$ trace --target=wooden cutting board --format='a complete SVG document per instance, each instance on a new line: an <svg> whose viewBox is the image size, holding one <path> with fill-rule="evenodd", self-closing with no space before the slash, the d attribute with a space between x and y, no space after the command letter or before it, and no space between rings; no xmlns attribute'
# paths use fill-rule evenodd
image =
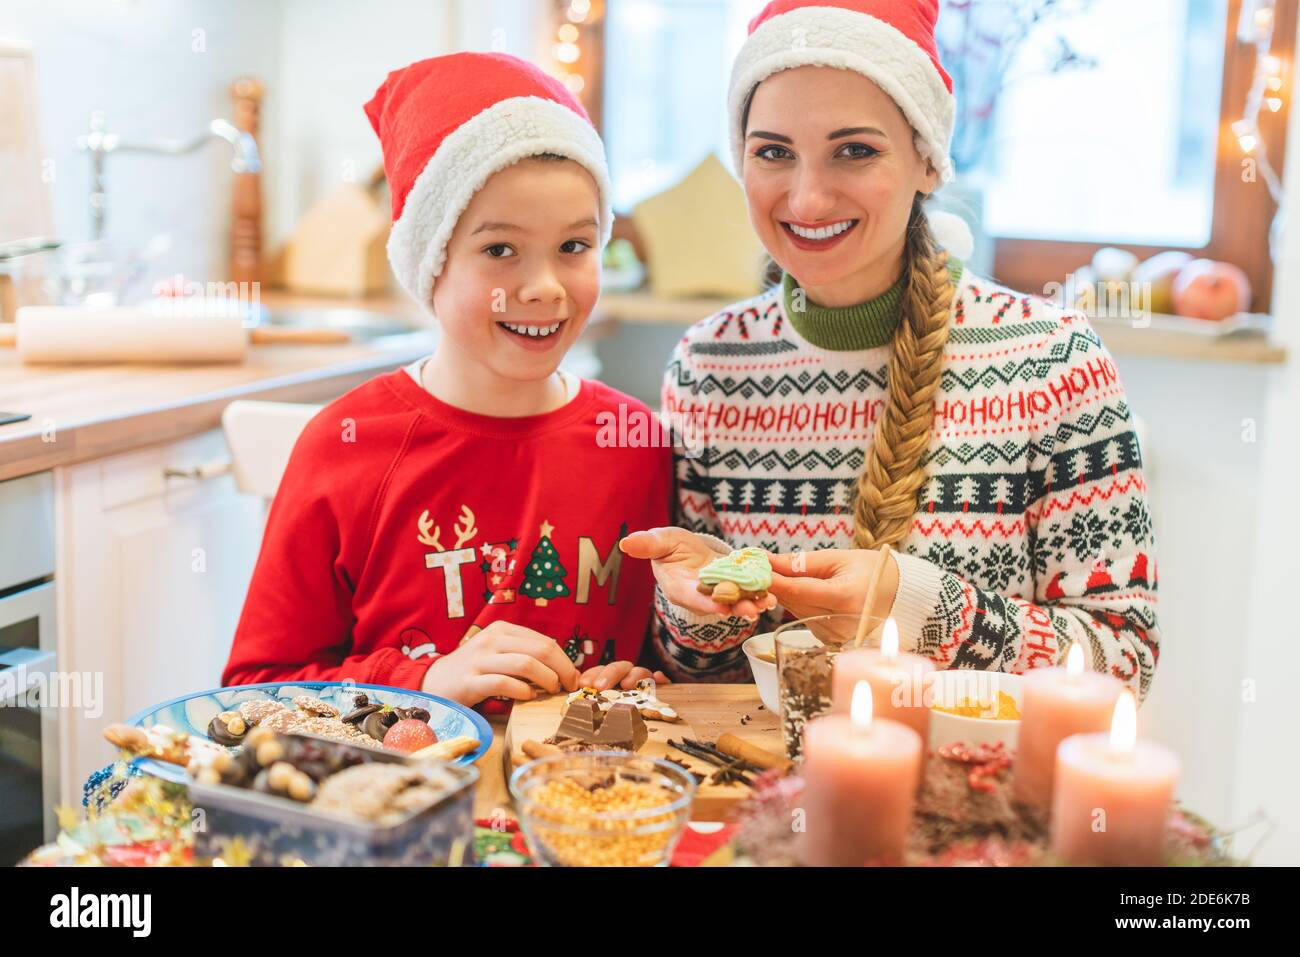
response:
<svg viewBox="0 0 1300 957"><path fill-rule="evenodd" d="M685 737L713 743L724 733L729 732L777 754L785 754L777 716L763 708L754 684L676 684L658 686L657 696L673 707L682 718L677 722L647 721L648 741L638 753L656 758L669 757L705 775L716 769L713 765L670 748L666 741ZM565 708L566 695L555 695L513 705L507 730L507 778L513 766L528 760L521 749L525 740L543 741L555 733ZM725 821L730 811L752 793L746 785L738 783L729 785L700 784L692 812L692 820ZM749 719L742 725L741 720L746 714Z"/></svg>

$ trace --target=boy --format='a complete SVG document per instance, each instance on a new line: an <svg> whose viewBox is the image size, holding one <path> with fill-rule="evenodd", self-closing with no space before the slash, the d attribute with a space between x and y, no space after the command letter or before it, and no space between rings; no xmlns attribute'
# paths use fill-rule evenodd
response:
<svg viewBox="0 0 1300 957"><path fill-rule="evenodd" d="M667 524L671 492L670 449L598 442L600 420L647 411L636 399L557 370L562 357L581 333L599 293L600 250L611 228L608 177L600 141L580 105L562 84L521 60L500 54L463 53L422 61L390 74L365 109L382 143L395 220L387 252L400 283L438 318L441 336L432 357L370 381L325 407L299 439L271 509L265 539L223 678L226 684L295 680L343 680L417 688L491 711L504 710L498 699L526 700L538 693L633 684L649 671L635 667L651 614L653 586L649 564L624 560L617 543L627 531Z"/></svg>

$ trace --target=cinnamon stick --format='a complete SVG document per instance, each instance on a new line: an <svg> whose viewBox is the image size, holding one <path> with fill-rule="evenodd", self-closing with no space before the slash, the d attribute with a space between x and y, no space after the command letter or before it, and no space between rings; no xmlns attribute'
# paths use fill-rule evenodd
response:
<svg viewBox="0 0 1300 957"><path fill-rule="evenodd" d="M743 760L750 764L767 769L775 768L784 771L791 770L792 762L786 757L749 742L730 732L721 735L716 744L717 749L726 754Z"/></svg>

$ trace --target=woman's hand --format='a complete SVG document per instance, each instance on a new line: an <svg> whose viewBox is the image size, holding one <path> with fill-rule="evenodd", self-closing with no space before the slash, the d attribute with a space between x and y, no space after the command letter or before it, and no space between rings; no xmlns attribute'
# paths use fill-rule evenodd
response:
<svg viewBox="0 0 1300 957"><path fill-rule="evenodd" d="M708 563L726 553L717 551L701 536L678 527L667 527L635 532L620 540L620 550L632 557L650 560L657 583L667 600L675 606L701 614L738 615L754 621L763 612L775 606L776 600L771 593L759 601L743 599L733 604L722 604L698 591L699 571Z"/></svg>
<svg viewBox="0 0 1300 957"><path fill-rule="evenodd" d="M538 688L551 693L576 690L580 677L576 668L554 640L536 631L502 621L494 621L451 653L435 660L426 673L420 689L471 706L489 697L503 697L515 700L530 700L536 697Z"/></svg>
<svg viewBox="0 0 1300 957"><path fill-rule="evenodd" d="M773 572L771 591L785 608L799 618L825 614L861 614L870 583L881 557L880 551L856 549L827 549L814 551L770 555ZM882 572L873 609L868 613L873 617L886 617L892 609L898 585L898 567L890 555Z"/></svg>
<svg viewBox="0 0 1300 957"><path fill-rule="evenodd" d="M628 690L634 689L638 681L650 677L658 684L670 684L670 679L660 671L651 671L627 661L617 661L606 665L598 665L582 673L579 679L579 687L591 687L601 691L617 688Z"/></svg>

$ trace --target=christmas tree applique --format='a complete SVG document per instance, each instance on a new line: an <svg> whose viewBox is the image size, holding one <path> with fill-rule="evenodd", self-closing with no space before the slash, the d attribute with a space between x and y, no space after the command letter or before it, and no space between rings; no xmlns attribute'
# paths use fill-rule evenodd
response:
<svg viewBox="0 0 1300 957"><path fill-rule="evenodd" d="M564 581L567 571L560 562L559 557L550 538L553 528L545 519L540 528L541 537L525 569L524 580L519 590L522 595L533 599L538 606L546 606L551 599L567 597L570 593Z"/></svg>

